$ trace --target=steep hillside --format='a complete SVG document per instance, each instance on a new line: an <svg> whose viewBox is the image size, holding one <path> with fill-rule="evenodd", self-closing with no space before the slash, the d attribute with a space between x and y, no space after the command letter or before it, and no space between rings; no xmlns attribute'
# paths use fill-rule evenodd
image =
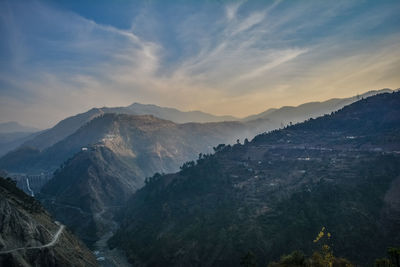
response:
<svg viewBox="0 0 400 267"><path fill-rule="evenodd" d="M53 179L48 182L43 188L39 197L43 203L57 219L69 226L76 234L89 243L97 241L99 237L108 232L112 226L112 219L113 211L122 206L131 195L144 184L142 173L133 166L132 167L122 161L109 149L103 146L95 146L87 150L79 153L65 163L63 167L56 172Z"/></svg>
<svg viewBox="0 0 400 267"><path fill-rule="evenodd" d="M375 258L384 256L387 246L400 245L400 191L400 92L389 94L382 94L359 101L333 114L258 136L252 141L244 145L220 146L216 148L217 153L201 157L196 164L190 162L183 165L179 173L153 177L147 181L146 186L135 193L121 214L121 228L109 243L113 247L123 248L132 263L137 266L239 266L241 257L250 251L256 255L257 262L262 266L284 254L300 249L309 254L317 247L312 241L323 225L332 233L331 244L336 255L347 258L364 266L371 263Z"/></svg>
<svg viewBox="0 0 400 267"><path fill-rule="evenodd" d="M0 177L0 266L7 266L97 266L97 263L92 253L65 228L65 226L53 221L49 215L36 200L19 190L12 181L6 180Z"/></svg>
<svg viewBox="0 0 400 267"><path fill-rule="evenodd" d="M122 205L135 191L143 186L145 178L157 172L174 172L178 170L181 163L198 157L198 153L206 153L211 151L212 147L229 139L236 140L234 135L244 128L243 124L234 122L199 124L195 123L179 124L159 119L149 115L137 116L122 114L105 114L94 119L69 137L38 154L31 153L36 160L31 166L46 168L50 166L57 166L62 163L64 159L70 157L54 175L53 179L43 188L39 197L46 207L61 221L70 227L83 239L89 243L94 242L107 233L114 224L111 219L117 207Z"/></svg>

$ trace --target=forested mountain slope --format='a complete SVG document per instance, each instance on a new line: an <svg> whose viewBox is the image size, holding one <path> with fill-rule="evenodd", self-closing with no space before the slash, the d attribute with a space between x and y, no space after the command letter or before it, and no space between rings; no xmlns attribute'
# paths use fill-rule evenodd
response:
<svg viewBox="0 0 400 267"><path fill-rule="evenodd" d="M336 256L345 257L358 264L371 264L375 258L385 256L386 247L400 245L400 92L369 97L352 104L333 114L258 136L252 141L243 145L219 146L216 154L203 156L196 162L185 163L179 173L153 177L148 180L145 187L136 192L120 216L122 224L120 229L110 242L111 247L123 247L134 266L239 266L241 257L250 251L255 254L259 264L264 265L298 248L309 254L315 249L314 238L323 225L332 233L331 243Z"/></svg>

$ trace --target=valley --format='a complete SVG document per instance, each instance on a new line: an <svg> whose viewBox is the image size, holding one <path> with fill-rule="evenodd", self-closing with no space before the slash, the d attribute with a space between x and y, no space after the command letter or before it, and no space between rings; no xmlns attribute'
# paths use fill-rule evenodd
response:
<svg viewBox="0 0 400 267"><path fill-rule="evenodd" d="M350 267L400 267L400 0L271 1L226 0L220 1L110 0L0 0L0 267Z"/></svg>

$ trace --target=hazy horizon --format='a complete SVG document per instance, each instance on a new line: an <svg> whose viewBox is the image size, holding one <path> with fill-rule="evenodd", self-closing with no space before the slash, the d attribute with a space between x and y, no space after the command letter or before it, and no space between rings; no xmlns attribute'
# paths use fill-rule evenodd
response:
<svg viewBox="0 0 400 267"><path fill-rule="evenodd" d="M301 103L297 105L284 105L277 107L267 107L260 112L259 113L249 114L245 116L237 117L230 114L214 114L202 111L203 110L183 110L173 107L162 106L158 106L158 107L165 108L169 108L176 109L183 112L203 112L211 115L220 116L231 116L236 119L244 119L252 115L256 115L270 109L279 109L285 107L297 107L302 105L311 103L322 102L330 100L335 99L335 98L328 98L330 99L326 99L317 101L312 101ZM44 128L37 130L42 130L53 127L56 124L60 121L71 116L73 116L81 112L77 112L71 111L72 112L68 115L67 115L58 121ZM6 121L0 120L0 123L11 123L15 122L22 125L22 126L35 127L35 125L25 124L26 123L21 123L18 121ZM400 88L393 89L391 88L382 88L380 89L372 90L365 92L359 93L359 95L374 91L389 90L395 91L400 89ZM133 104L148 105L156 105L152 103L144 103L134 102L124 106L119 106L122 107L126 107ZM118 106L94 106L90 108L113 108ZM354 97L358 95L352 95L352 96L340 98L336 98L337 99L344 99ZM82 112L86 112L89 110L84 110Z"/></svg>
<svg viewBox="0 0 400 267"><path fill-rule="evenodd" d="M162 1L131 1L117 2L101 1L81 3L73 1L5 1L0 2L0 106L1 122L14 121L41 128L50 127L63 118L97 107L125 106L137 102L175 108L183 111L198 110L217 115L230 115L241 117L284 106L295 106L308 102L348 97L383 88L397 89L400 84L400 20L399 15L400 5L399 1L298 1L175 1L166 3Z"/></svg>

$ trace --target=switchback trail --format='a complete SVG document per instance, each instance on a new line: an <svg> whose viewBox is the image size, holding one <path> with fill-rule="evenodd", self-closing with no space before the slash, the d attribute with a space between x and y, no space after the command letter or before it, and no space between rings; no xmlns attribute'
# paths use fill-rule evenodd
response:
<svg viewBox="0 0 400 267"><path fill-rule="evenodd" d="M21 250L36 249L40 249L49 247L53 246L58 242L59 238L65 227L64 225L59 224L60 226L56 233L50 242L44 245L32 247L25 247L17 248L9 250L4 251L0 251L0 254L5 254L10 253Z"/></svg>

